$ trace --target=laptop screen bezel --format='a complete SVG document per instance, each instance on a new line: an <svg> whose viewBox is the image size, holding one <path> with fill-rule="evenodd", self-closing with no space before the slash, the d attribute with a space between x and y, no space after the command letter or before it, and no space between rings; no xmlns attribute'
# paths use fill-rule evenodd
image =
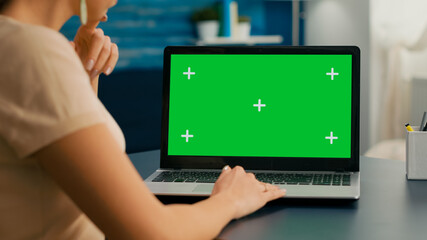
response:
<svg viewBox="0 0 427 240"><path fill-rule="evenodd" d="M249 170L269 170L292 171L339 171L354 172L359 171L359 161L360 155L359 151L360 105L360 49L355 46L271 46L235 47L223 46L219 47L193 46L170 46L165 48L164 53L163 84L162 111L161 146L160 167L166 169L220 169L226 165L234 166L239 165ZM351 145L351 154L350 158L327 158L283 157L247 157L213 156L186 156L168 155L169 108L170 98L170 79L171 57L174 54L279 54L352 55L352 92Z"/></svg>

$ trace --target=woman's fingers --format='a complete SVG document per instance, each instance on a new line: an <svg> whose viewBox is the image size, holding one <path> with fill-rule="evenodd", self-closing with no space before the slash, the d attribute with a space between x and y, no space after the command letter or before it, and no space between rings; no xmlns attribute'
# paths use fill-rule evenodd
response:
<svg viewBox="0 0 427 240"><path fill-rule="evenodd" d="M241 175L246 174L246 173L243 167L239 166L236 166L231 170L237 173L235 174Z"/></svg>
<svg viewBox="0 0 427 240"><path fill-rule="evenodd" d="M119 55L118 48L116 44L112 43L110 37L104 35L103 29L96 28L99 22L95 22L93 23L89 23L80 27L74 39L74 42L70 42L79 56L82 62L85 69L88 73L91 80L98 76L101 72L109 76L114 69L118 61Z"/></svg>
<svg viewBox="0 0 427 240"><path fill-rule="evenodd" d="M90 73L90 79L94 78L102 72L109 76L114 69L117 63L119 56L118 46L112 42L110 37L104 35L103 31L100 29L96 29L91 40L90 46L87 58L87 63L86 68Z"/></svg>
<svg viewBox="0 0 427 240"><path fill-rule="evenodd" d="M248 175L247 176L252 179L256 180L255 174L250 172L246 174Z"/></svg>
<svg viewBox="0 0 427 240"><path fill-rule="evenodd" d="M257 180L259 184L260 193L261 192L273 191L279 189L278 187L271 184L266 183L262 182L260 182Z"/></svg>
<svg viewBox="0 0 427 240"><path fill-rule="evenodd" d="M282 197L286 194L286 190L285 189L281 189L278 187L271 184L266 184L265 182L265 189L262 194L262 196L266 202Z"/></svg>
<svg viewBox="0 0 427 240"><path fill-rule="evenodd" d="M111 53L111 47L112 45L110 37L106 36L104 39L103 45L99 54L96 60L96 62L92 70L90 75L91 79L97 76L103 69L104 71L104 66L105 66L107 62L110 57Z"/></svg>
<svg viewBox="0 0 427 240"><path fill-rule="evenodd" d="M93 33L90 41L88 53L85 62L85 67L87 71L91 72L94 67L101 52L104 46L105 37L104 34L103 30L98 28L99 29L95 29Z"/></svg>
<svg viewBox="0 0 427 240"><path fill-rule="evenodd" d="M276 187L276 189L272 189L262 193L262 196L265 202L266 202L277 199L284 196L286 194L286 190L285 189L281 189Z"/></svg>
<svg viewBox="0 0 427 240"><path fill-rule="evenodd" d="M271 184L266 183L266 191L270 191L279 189L280 188Z"/></svg>
<svg viewBox="0 0 427 240"><path fill-rule="evenodd" d="M86 29L92 30L96 29L100 22L101 21L88 21L88 22L84 27L88 28Z"/></svg>
<svg viewBox="0 0 427 240"><path fill-rule="evenodd" d="M226 175L231 172L231 167L228 165L227 165L223 167L222 170L222 171L217 180L217 181L221 179Z"/></svg>
<svg viewBox="0 0 427 240"><path fill-rule="evenodd" d="M258 181L253 173L247 173L240 165L233 168L226 166L223 169L212 191L212 196L219 194L223 194L236 206L235 211L234 218L239 218L255 211L265 205L267 202L284 196L285 191L280 189L276 186Z"/></svg>
<svg viewBox="0 0 427 240"><path fill-rule="evenodd" d="M119 53L118 48L116 44L112 43L111 46L111 50L109 58L107 62L104 67L103 71L105 75L109 76L114 69L116 65L119 58Z"/></svg>

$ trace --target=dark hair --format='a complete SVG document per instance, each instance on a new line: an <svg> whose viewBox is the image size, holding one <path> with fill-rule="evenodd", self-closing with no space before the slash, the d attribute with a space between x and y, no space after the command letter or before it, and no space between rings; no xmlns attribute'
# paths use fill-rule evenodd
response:
<svg viewBox="0 0 427 240"><path fill-rule="evenodd" d="M0 12L4 10L7 5L12 1L10 0L0 0Z"/></svg>

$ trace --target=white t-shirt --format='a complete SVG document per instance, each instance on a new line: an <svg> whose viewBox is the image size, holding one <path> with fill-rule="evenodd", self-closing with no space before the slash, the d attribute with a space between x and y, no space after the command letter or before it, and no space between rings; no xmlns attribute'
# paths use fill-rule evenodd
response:
<svg viewBox="0 0 427 240"><path fill-rule="evenodd" d="M125 152L125 141L120 128L93 92L89 79L78 56L65 37L49 28L21 23L0 14L0 185L0 239L92 239L104 239L104 235L49 176L31 156L36 151L80 129L104 122Z"/></svg>

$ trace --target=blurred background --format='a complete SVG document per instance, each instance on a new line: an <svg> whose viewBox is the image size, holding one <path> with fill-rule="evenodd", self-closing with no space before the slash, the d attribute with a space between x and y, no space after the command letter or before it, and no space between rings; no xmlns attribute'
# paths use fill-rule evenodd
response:
<svg viewBox="0 0 427 240"><path fill-rule="evenodd" d="M427 110L427 14L427 1L423 0L267 0L181 0L119 0L117 5L108 12L109 20L99 26L119 45L120 57L117 67L111 76L101 78L100 82L99 97L120 125L125 135L128 153L160 148L160 124L161 116L163 48L169 45L358 45L361 51L361 154L375 157L405 160L405 132L404 123L409 122L415 126L420 124L423 112ZM75 16L60 31L71 40L80 24L79 19ZM224 6L228 8L228 18L224 18ZM211 25L203 30L201 25ZM213 20L218 23L207 23ZM207 35L199 34L207 31Z"/></svg>

